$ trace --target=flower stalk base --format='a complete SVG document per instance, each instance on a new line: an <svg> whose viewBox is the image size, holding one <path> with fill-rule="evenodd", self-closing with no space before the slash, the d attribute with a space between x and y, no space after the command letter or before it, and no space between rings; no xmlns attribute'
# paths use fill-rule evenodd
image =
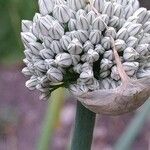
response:
<svg viewBox="0 0 150 150"><path fill-rule="evenodd" d="M87 109L79 102L77 102L77 106L75 122L75 127L72 141L71 150L91 150L91 146L93 137L93 133L95 122L96 114Z"/></svg>

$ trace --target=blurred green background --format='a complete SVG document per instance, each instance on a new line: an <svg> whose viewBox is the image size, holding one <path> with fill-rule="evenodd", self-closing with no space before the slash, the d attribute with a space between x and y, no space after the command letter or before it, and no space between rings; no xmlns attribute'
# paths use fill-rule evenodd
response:
<svg viewBox="0 0 150 150"><path fill-rule="evenodd" d="M0 0L0 63L10 64L14 63L13 64L19 61L23 58L23 47L20 40L21 22L22 19L32 19L32 18L34 14L37 10L37 0Z"/></svg>

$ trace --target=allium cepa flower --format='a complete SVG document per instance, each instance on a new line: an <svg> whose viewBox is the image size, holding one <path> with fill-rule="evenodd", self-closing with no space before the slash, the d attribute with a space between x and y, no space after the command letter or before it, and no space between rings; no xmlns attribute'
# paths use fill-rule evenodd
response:
<svg viewBox="0 0 150 150"><path fill-rule="evenodd" d="M138 0L90 0L38 0L39 8L39 13L36 13L32 21L24 20L22 22L22 30L21 35L25 50L24 52L26 57L24 60L26 67L21 71L31 78L26 82L26 86L31 90L38 89L41 93L41 99L48 98L52 92L59 87L67 87L74 95L81 95L84 93L101 89L112 89L118 87L121 83L121 79L116 66L111 43L111 36L114 40L116 49L117 50L123 65L125 71L128 76L135 79L143 78L150 75L150 12L145 8L139 8L139 4Z"/></svg>

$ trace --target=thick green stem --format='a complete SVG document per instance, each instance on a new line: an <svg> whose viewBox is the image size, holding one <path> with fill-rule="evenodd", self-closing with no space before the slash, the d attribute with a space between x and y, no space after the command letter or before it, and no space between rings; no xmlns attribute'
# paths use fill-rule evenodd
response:
<svg viewBox="0 0 150 150"><path fill-rule="evenodd" d="M92 112L87 109L79 102L77 102L76 118L75 121L75 127L72 141L71 150L90 150L91 148L92 141L93 137L93 131L95 123L96 114Z"/></svg>

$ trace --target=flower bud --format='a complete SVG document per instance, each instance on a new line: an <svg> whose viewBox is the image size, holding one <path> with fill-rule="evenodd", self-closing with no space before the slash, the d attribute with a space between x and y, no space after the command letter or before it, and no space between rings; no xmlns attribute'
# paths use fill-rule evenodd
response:
<svg viewBox="0 0 150 150"><path fill-rule="evenodd" d="M146 14L146 16L142 22L142 24L143 24L150 21L150 10L148 10Z"/></svg>
<svg viewBox="0 0 150 150"><path fill-rule="evenodd" d="M146 56L148 54L150 45L148 44L141 44L136 47L136 51L141 55L139 56Z"/></svg>
<svg viewBox="0 0 150 150"><path fill-rule="evenodd" d="M88 61L87 60L88 55L87 54L83 54L81 57L81 61L84 62Z"/></svg>
<svg viewBox="0 0 150 150"><path fill-rule="evenodd" d="M54 56L54 52L50 49L44 49L40 51L40 56L44 59L52 59Z"/></svg>
<svg viewBox="0 0 150 150"><path fill-rule="evenodd" d="M105 5L103 4L105 4L104 1L105 0L94 0L93 7L94 5L94 9L95 7L97 11L101 13L103 10Z"/></svg>
<svg viewBox="0 0 150 150"><path fill-rule="evenodd" d="M80 62L80 55L71 55L72 60L72 64L75 66L76 65Z"/></svg>
<svg viewBox="0 0 150 150"><path fill-rule="evenodd" d="M54 24L50 27L49 32L50 37L56 40L61 38L64 34L64 30L62 26L56 21L52 23Z"/></svg>
<svg viewBox="0 0 150 150"><path fill-rule="evenodd" d="M67 50L67 48L69 45L71 41L71 38L69 36L65 35L64 34L60 40L60 43L63 49L66 50Z"/></svg>
<svg viewBox="0 0 150 150"><path fill-rule="evenodd" d="M98 80L97 79L93 79L93 83L89 83L91 84L87 85L88 89L92 91L97 90L99 90L100 86Z"/></svg>
<svg viewBox="0 0 150 150"><path fill-rule="evenodd" d="M125 42L124 41L124 40L119 39L115 41L115 47L118 52L124 51L125 50L127 46Z"/></svg>
<svg viewBox="0 0 150 150"><path fill-rule="evenodd" d="M31 62L26 58L24 60L23 58L23 62L26 64L24 65L27 65Z"/></svg>
<svg viewBox="0 0 150 150"><path fill-rule="evenodd" d="M105 31L103 30L107 27L106 26L104 22L101 18L102 17L97 17L93 22L92 24L92 28L96 30Z"/></svg>
<svg viewBox="0 0 150 150"><path fill-rule="evenodd" d="M35 77L31 77L33 78L29 78L31 79L27 81L25 85L26 85L26 87L30 90L35 90L36 88L37 83L38 85L37 78Z"/></svg>
<svg viewBox="0 0 150 150"><path fill-rule="evenodd" d="M133 23L138 23L138 17L134 16L130 16L127 20L127 22L130 22L130 24Z"/></svg>
<svg viewBox="0 0 150 150"><path fill-rule="evenodd" d="M68 0L69 4L70 7L74 10L78 10L84 8L86 5L86 0Z"/></svg>
<svg viewBox="0 0 150 150"><path fill-rule="evenodd" d="M48 87L44 87L40 84L39 83L36 87L36 89L40 91L41 92L49 92L50 90L50 88Z"/></svg>
<svg viewBox="0 0 150 150"><path fill-rule="evenodd" d="M27 49L28 50L24 50L24 53L27 59L30 60L31 60L33 55L31 50Z"/></svg>
<svg viewBox="0 0 150 150"><path fill-rule="evenodd" d="M121 39L125 41L128 39L129 35L129 34L126 28L121 28L117 33L117 39Z"/></svg>
<svg viewBox="0 0 150 150"><path fill-rule="evenodd" d="M111 78L117 81L120 80L120 76L118 70L119 69L115 66L113 66L111 70Z"/></svg>
<svg viewBox="0 0 150 150"><path fill-rule="evenodd" d="M127 40L126 42L128 47L132 47L135 48L135 45L136 47L138 43L138 39L132 36L130 36Z"/></svg>
<svg viewBox="0 0 150 150"><path fill-rule="evenodd" d="M92 11L91 10L91 4L87 4L85 8L84 8L86 12Z"/></svg>
<svg viewBox="0 0 150 150"><path fill-rule="evenodd" d="M107 50L111 48L111 41L110 37L103 37L101 41L101 43L105 50L106 48Z"/></svg>
<svg viewBox="0 0 150 150"><path fill-rule="evenodd" d="M33 34L36 38L39 38L40 30L39 25L37 23L33 23L32 28L31 26L31 30Z"/></svg>
<svg viewBox="0 0 150 150"><path fill-rule="evenodd" d="M145 23L143 27L145 33L150 33L150 21L149 21Z"/></svg>
<svg viewBox="0 0 150 150"><path fill-rule="evenodd" d="M130 0L128 3L132 5L133 10L136 11L138 8L139 10L139 1L137 0Z"/></svg>
<svg viewBox="0 0 150 150"><path fill-rule="evenodd" d="M61 51L62 53L62 48L60 42L56 40L52 41L52 42L50 46L51 50L56 54L60 53Z"/></svg>
<svg viewBox="0 0 150 150"><path fill-rule="evenodd" d="M127 61L133 61L139 58L139 53L136 53L138 52L134 49L130 47L129 47L125 49L123 54L123 58Z"/></svg>
<svg viewBox="0 0 150 150"><path fill-rule="evenodd" d="M87 86L83 85L82 85L72 84L74 85L70 85L69 88L70 92L75 95L78 96L82 96L80 95L84 94L88 92L88 90Z"/></svg>
<svg viewBox="0 0 150 150"><path fill-rule="evenodd" d="M81 70L83 71L88 70L92 70L92 65L88 62L86 62L82 65Z"/></svg>
<svg viewBox="0 0 150 150"><path fill-rule="evenodd" d="M145 78L150 76L150 69L147 70L141 69L139 70L138 70L137 74L137 78Z"/></svg>
<svg viewBox="0 0 150 150"><path fill-rule="evenodd" d="M26 20L22 20L22 31L25 32L30 32L30 30L32 26L33 22L31 21Z"/></svg>
<svg viewBox="0 0 150 150"><path fill-rule="evenodd" d="M104 7L103 14L106 14L110 17L112 17L114 13L114 8L112 3L110 2L106 2Z"/></svg>
<svg viewBox="0 0 150 150"><path fill-rule="evenodd" d="M45 74L42 78L41 76L39 80L40 80L40 85L43 87L49 87L50 82Z"/></svg>
<svg viewBox="0 0 150 150"><path fill-rule="evenodd" d="M139 67L139 63L137 62L124 62L123 65L123 67L128 76L131 76L132 77L137 71Z"/></svg>
<svg viewBox="0 0 150 150"><path fill-rule="evenodd" d="M112 61L105 58L104 57L101 61L100 66L101 71L106 71L110 69L113 65L113 62Z"/></svg>
<svg viewBox="0 0 150 150"><path fill-rule="evenodd" d="M56 5L53 11L53 15L57 20L58 18L58 22L59 21L62 23L67 23L70 19L71 16L70 15L71 13L69 7L65 5Z"/></svg>
<svg viewBox="0 0 150 150"><path fill-rule="evenodd" d="M38 1L40 13L43 15L45 15L50 14L53 10L54 5L53 0L40 0Z"/></svg>
<svg viewBox="0 0 150 150"><path fill-rule="evenodd" d="M86 17L90 25L91 24L92 24L96 17L97 16L95 12L91 10L90 13L89 11Z"/></svg>
<svg viewBox="0 0 150 150"><path fill-rule="evenodd" d="M124 14L125 18L126 19L127 19L131 16L133 15L134 11L135 10L133 10L131 5L127 5L125 8Z"/></svg>
<svg viewBox="0 0 150 150"><path fill-rule="evenodd" d="M77 55L82 53L82 49L83 49L82 45L79 41L78 39L73 39L69 45L68 47L68 51L70 54Z"/></svg>
<svg viewBox="0 0 150 150"><path fill-rule="evenodd" d="M37 23L42 16L40 13L35 13L34 17L33 18L33 22L36 23Z"/></svg>
<svg viewBox="0 0 150 150"><path fill-rule="evenodd" d="M80 30L88 30L89 28L88 20L86 19L87 18L82 15L80 15L77 19L77 29Z"/></svg>
<svg viewBox="0 0 150 150"><path fill-rule="evenodd" d="M86 41L83 46L84 53L85 52L86 52L90 49L94 49L94 45L90 42L92 41Z"/></svg>
<svg viewBox="0 0 150 150"><path fill-rule="evenodd" d="M89 69L88 70L84 70L80 75L80 77L82 80L86 80L85 81L94 77L93 71Z"/></svg>
<svg viewBox="0 0 150 150"><path fill-rule="evenodd" d="M119 19L119 24L117 28L118 30L123 27L123 26L126 22L127 21L123 18Z"/></svg>
<svg viewBox="0 0 150 150"><path fill-rule="evenodd" d="M134 13L133 15L137 17L138 17L138 19L139 23L143 23L142 22L146 16L147 12L147 9L142 7L140 8L135 12Z"/></svg>
<svg viewBox="0 0 150 150"><path fill-rule="evenodd" d="M101 14L100 16L103 21L107 26L109 22L109 16L106 14Z"/></svg>
<svg viewBox="0 0 150 150"><path fill-rule="evenodd" d="M100 73L100 78L104 78L103 79L109 76L110 74L110 70L105 71Z"/></svg>
<svg viewBox="0 0 150 150"><path fill-rule="evenodd" d="M130 35L131 36L136 36L141 30L142 29L142 25L140 24L133 24L127 28L128 32Z"/></svg>
<svg viewBox="0 0 150 150"><path fill-rule="evenodd" d="M41 61L38 61L34 64L35 68L41 72L46 72L46 70L47 72L46 67L44 63L44 60L39 60Z"/></svg>
<svg viewBox="0 0 150 150"><path fill-rule="evenodd" d="M90 32L89 39L90 40L92 44L98 44L100 42L101 38L101 31L97 30L94 30Z"/></svg>
<svg viewBox="0 0 150 150"><path fill-rule="evenodd" d="M128 2L128 0L116 0L116 4L117 3L123 6L126 6Z"/></svg>
<svg viewBox="0 0 150 150"><path fill-rule="evenodd" d="M148 33L144 33L144 34L141 39L140 38L139 44L145 44L150 43L150 34Z"/></svg>
<svg viewBox="0 0 150 150"><path fill-rule="evenodd" d="M82 9L79 9L76 13L76 17L78 20L80 16L81 16L85 17L86 15L86 11Z"/></svg>
<svg viewBox="0 0 150 150"><path fill-rule="evenodd" d="M21 36L22 40L26 47L30 47L29 44L29 43L34 42L36 42L37 39L32 33L28 32L21 32Z"/></svg>
<svg viewBox="0 0 150 150"><path fill-rule="evenodd" d="M112 50L108 50L107 52L106 50L103 56L105 58L110 60L114 60L114 55Z"/></svg>
<svg viewBox="0 0 150 150"><path fill-rule="evenodd" d="M59 53L61 54L57 54L55 58L55 60L56 64L57 64L61 67L65 68L70 66L72 63L71 55L67 53Z"/></svg>
<svg viewBox="0 0 150 150"><path fill-rule="evenodd" d="M32 74L28 67L26 67L22 69L22 73L27 76L31 76Z"/></svg>
<svg viewBox="0 0 150 150"><path fill-rule="evenodd" d="M73 31L77 29L76 25L77 27L76 23L77 24L75 19L70 19L68 23L68 25L69 31Z"/></svg>
<svg viewBox="0 0 150 150"><path fill-rule="evenodd" d="M105 50L102 46L101 44L98 44L96 45L94 50L99 54L101 55L104 54Z"/></svg>
<svg viewBox="0 0 150 150"><path fill-rule="evenodd" d="M88 40L89 36L89 32L85 30L78 30L79 40L84 43Z"/></svg>
<svg viewBox="0 0 150 150"><path fill-rule="evenodd" d="M61 82L63 79L63 74L62 73L59 69L52 67L47 71L47 78L51 81L55 83Z"/></svg>
<svg viewBox="0 0 150 150"><path fill-rule="evenodd" d="M120 22L119 18L115 16L114 16L110 19L109 24L109 26L116 28L119 26Z"/></svg>
<svg viewBox="0 0 150 150"><path fill-rule="evenodd" d="M45 36L43 40L44 46L48 48L50 48L51 42L52 44L53 39L50 37Z"/></svg>
<svg viewBox="0 0 150 150"><path fill-rule="evenodd" d="M39 55L40 50L44 49L43 45L37 42L31 42L33 43L29 43L30 47L30 49L34 55Z"/></svg>
<svg viewBox="0 0 150 150"><path fill-rule="evenodd" d="M118 4L116 4L114 10L114 15L118 17L119 18L123 18L124 12L122 5Z"/></svg>
<svg viewBox="0 0 150 150"><path fill-rule="evenodd" d="M52 21L51 17L47 16L46 16L44 17L43 17L40 19L38 25L39 23L39 29L42 35L47 36L48 36L48 34L49 30L52 25Z"/></svg>
<svg viewBox="0 0 150 150"><path fill-rule="evenodd" d="M91 63L96 62L99 58L99 54L95 51L91 49L89 51L88 49L87 56L88 56L86 60Z"/></svg>
<svg viewBox="0 0 150 150"><path fill-rule="evenodd" d="M106 31L105 30L105 35L106 37L110 37L111 36L114 40L116 37L116 30L112 27L108 27Z"/></svg>
<svg viewBox="0 0 150 150"><path fill-rule="evenodd" d="M69 36L70 36L72 40L75 39L79 39L80 37L79 36L79 32L77 31L71 31Z"/></svg>
<svg viewBox="0 0 150 150"><path fill-rule="evenodd" d="M80 74L82 71L82 64L78 64L74 66L73 69L76 73Z"/></svg>
<svg viewBox="0 0 150 150"><path fill-rule="evenodd" d="M54 59L45 59L45 65L47 70L48 70L52 67L57 67L57 65Z"/></svg>

